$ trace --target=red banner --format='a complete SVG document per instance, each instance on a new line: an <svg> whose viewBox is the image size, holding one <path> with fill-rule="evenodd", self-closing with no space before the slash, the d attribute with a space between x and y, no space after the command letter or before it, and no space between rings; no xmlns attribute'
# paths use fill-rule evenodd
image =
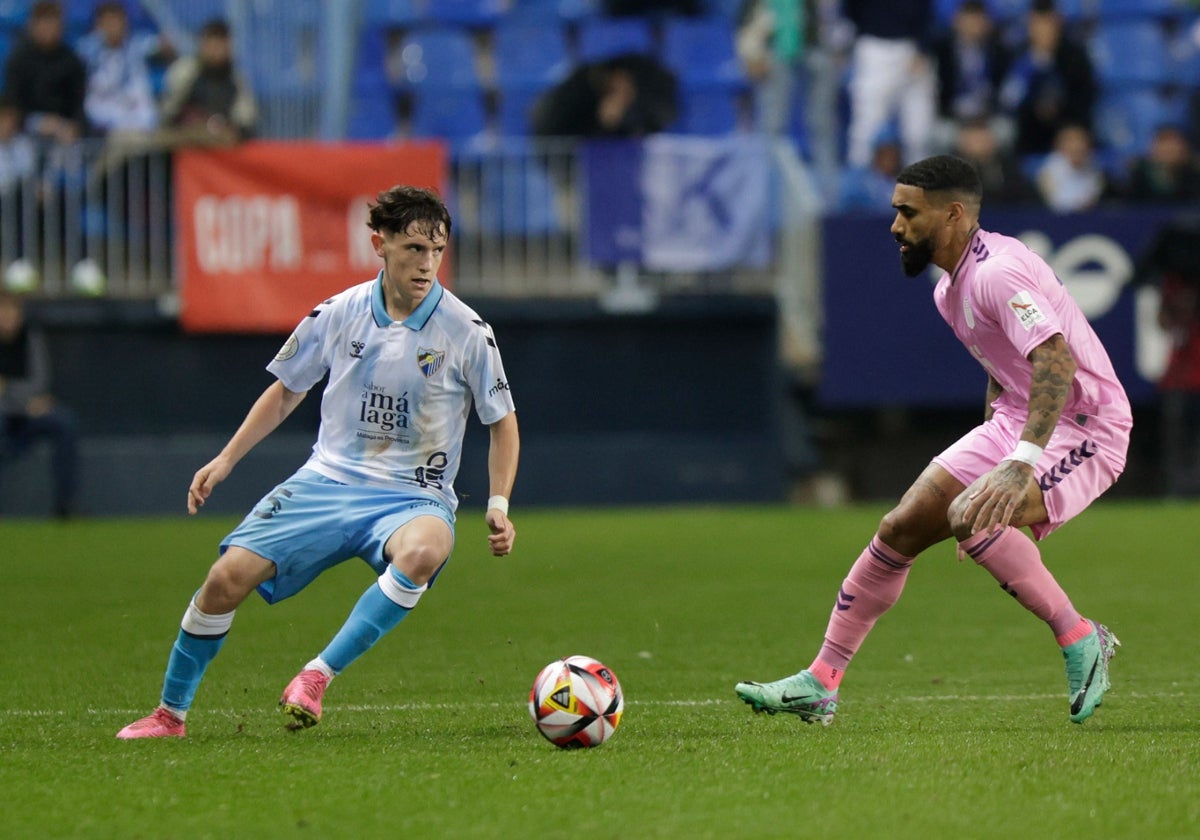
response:
<svg viewBox="0 0 1200 840"><path fill-rule="evenodd" d="M366 221L368 206L380 191L401 183L436 189L444 195L445 151L439 143L321 145L313 143L252 142L228 150L188 149L177 153L174 172L178 265L181 293L181 322L187 331L289 333L313 305L376 274L382 263L371 247ZM448 280L449 258L442 265L441 280Z"/></svg>

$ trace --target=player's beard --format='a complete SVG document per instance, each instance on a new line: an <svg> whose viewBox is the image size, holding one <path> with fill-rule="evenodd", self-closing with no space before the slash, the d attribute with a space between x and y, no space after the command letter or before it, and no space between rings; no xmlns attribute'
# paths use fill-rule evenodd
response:
<svg viewBox="0 0 1200 840"><path fill-rule="evenodd" d="M901 244L907 245L907 250L900 253L903 270L908 277L916 277L926 270L932 261L933 253L933 239L927 238L913 243L905 241Z"/></svg>

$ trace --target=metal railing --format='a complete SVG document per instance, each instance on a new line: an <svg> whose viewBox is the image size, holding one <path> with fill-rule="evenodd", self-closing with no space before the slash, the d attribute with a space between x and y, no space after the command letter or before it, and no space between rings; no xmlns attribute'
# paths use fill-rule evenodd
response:
<svg viewBox="0 0 1200 840"><path fill-rule="evenodd" d="M119 299L171 301L176 291L171 159L167 152L95 141L41 153L34 172L0 186L0 267L7 287L51 298L98 294ZM621 272L591 264L586 253L586 197L574 143L562 142L495 144L493 148L454 156L447 177L446 197L456 222L450 251L456 288L467 294L497 296L596 297L633 282L659 292L694 291L773 292L776 276L792 270L781 263L765 269L706 274Z"/></svg>
<svg viewBox="0 0 1200 840"><path fill-rule="evenodd" d="M171 256L170 160L166 153L156 152L115 155L104 142L82 142L71 146L37 150L32 169L0 187L0 265L7 288L52 297L75 295L104 295L120 298L154 298L170 292L174 286Z"/></svg>

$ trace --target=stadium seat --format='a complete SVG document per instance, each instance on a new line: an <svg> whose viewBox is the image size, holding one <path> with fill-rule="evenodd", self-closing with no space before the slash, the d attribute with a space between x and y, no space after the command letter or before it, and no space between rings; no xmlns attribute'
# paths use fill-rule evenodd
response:
<svg viewBox="0 0 1200 840"><path fill-rule="evenodd" d="M699 87L739 84L745 80L735 50L735 34L731 22L720 18L669 18L663 26L663 42L661 56L665 64L674 71L683 87Z"/></svg>
<svg viewBox="0 0 1200 840"><path fill-rule="evenodd" d="M172 3L170 9L177 23L188 32L195 33L206 23L215 18L227 19L225 0L187 0L186 2Z"/></svg>
<svg viewBox="0 0 1200 840"><path fill-rule="evenodd" d="M1123 157L1128 158L1145 152L1156 129L1166 123L1182 123L1186 115L1186 99L1169 99L1152 88L1135 88L1108 92L1101 97L1096 120L1098 144Z"/></svg>
<svg viewBox="0 0 1200 840"><path fill-rule="evenodd" d="M507 138L486 152L459 155L459 178L465 177L478 192L479 202L478 233L503 236L552 234L562 230L554 187L542 161L524 138ZM475 219L463 218L464 227L473 230Z"/></svg>
<svg viewBox="0 0 1200 840"><path fill-rule="evenodd" d="M1150 20L1123 20L1115 22L1100 22L1087 44L1098 78L1103 86L1158 84L1170 81L1169 55L1164 31L1157 22Z"/></svg>
<svg viewBox="0 0 1200 840"><path fill-rule="evenodd" d="M505 19L512 22L533 23L544 23L558 21L574 23L599 13L599 0L513 0Z"/></svg>
<svg viewBox="0 0 1200 840"><path fill-rule="evenodd" d="M346 135L347 140L384 140L394 137L397 131L397 117L395 105L389 92L385 91L382 95L364 95L354 97L350 103Z"/></svg>
<svg viewBox="0 0 1200 840"><path fill-rule="evenodd" d="M585 62L601 61L618 55L630 53L655 54L655 41L650 22L640 18L606 18L598 17L582 21L578 30L578 60Z"/></svg>
<svg viewBox="0 0 1200 840"><path fill-rule="evenodd" d="M530 135L531 115L532 109L544 90L530 87L508 87L499 91L498 112L498 129L501 135L507 137L518 137Z"/></svg>
<svg viewBox="0 0 1200 840"><path fill-rule="evenodd" d="M1173 0L1098 0L1096 7L1096 15L1100 21L1109 21L1124 18L1167 18L1180 14L1182 4Z"/></svg>
<svg viewBox="0 0 1200 840"><path fill-rule="evenodd" d="M736 92L728 87L686 89L680 93L680 114L673 128L674 131L694 135L717 136L735 132L739 126L739 112Z"/></svg>
<svg viewBox="0 0 1200 840"><path fill-rule="evenodd" d="M460 146L474 139L485 132L487 125L487 117L482 94L478 89L421 89L412 95L410 134L415 137L445 139L453 145Z"/></svg>
<svg viewBox="0 0 1200 840"><path fill-rule="evenodd" d="M0 0L0 30L17 30L24 26L27 20L29 10L32 5L33 0Z"/></svg>
<svg viewBox="0 0 1200 840"><path fill-rule="evenodd" d="M507 3L503 0L434 0L427 5L426 15L427 19L436 23L478 28L491 27L505 15Z"/></svg>
<svg viewBox="0 0 1200 840"><path fill-rule="evenodd" d="M445 89L478 90L480 85L473 42L467 33L459 29L437 28L413 31L406 35L401 46L401 86L425 89Z"/></svg>
<svg viewBox="0 0 1200 840"><path fill-rule="evenodd" d="M408 28L422 21L422 9L423 3L419 0L367 0L364 15L364 22L368 28Z"/></svg>
<svg viewBox="0 0 1200 840"><path fill-rule="evenodd" d="M502 23L494 30L493 51L496 85L502 92L514 88L541 89L562 79L570 69L571 63L566 36L562 27L550 22L537 23Z"/></svg>

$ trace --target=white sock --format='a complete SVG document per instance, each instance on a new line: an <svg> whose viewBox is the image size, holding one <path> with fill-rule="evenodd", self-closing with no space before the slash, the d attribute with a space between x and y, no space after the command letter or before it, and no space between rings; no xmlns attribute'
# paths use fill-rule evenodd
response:
<svg viewBox="0 0 1200 840"><path fill-rule="evenodd" d="M327 678L331 679L336 675L332 668L321 658L318 656L304 666L304 670L316 670L324 674Z"/></svg>

